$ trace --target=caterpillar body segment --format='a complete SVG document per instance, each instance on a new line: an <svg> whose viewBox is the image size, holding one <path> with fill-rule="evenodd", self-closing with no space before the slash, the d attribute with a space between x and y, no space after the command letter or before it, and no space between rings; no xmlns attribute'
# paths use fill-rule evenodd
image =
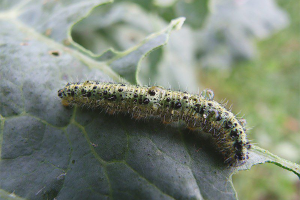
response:
<svg viewBox="0 0 300 200"><path fill-rule="evenodd" d="M224 161L231 166L238 166L244 164L249 157L248 150L252 147L247 138L245 126L247 122L243 119L238 119L233 113L229 111L221 104L213 100L214 95L211 90L204 90L201 95L191 94L184 92L168 90L158 86L140 86L92 81L87 81L79 83L69 83L62 89L58 90L58 96L62 99L63 105L68 106L76 105L81 106L85 106L104 109L108 113L113 114L121 112L130 114L136 119L145 118L151 116L160 118L165 123L172 123L180 120L185 122L188 128L192 130L198 130L200 129L212 134L218 149L224 157Z"/></svg>

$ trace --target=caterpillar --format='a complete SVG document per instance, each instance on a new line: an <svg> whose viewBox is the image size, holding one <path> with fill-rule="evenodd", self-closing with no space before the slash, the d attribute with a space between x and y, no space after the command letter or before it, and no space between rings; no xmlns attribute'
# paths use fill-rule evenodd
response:
<svg viewBox="0 0 300 200"><path fill-rule="evenodd" d="M100 108L104 109L111 114L122 112L131 114L135 118L145 118L151 116L160 117L164 123L183 121L189 129L196 130L200 129L206 132L211 133L217 148L224 157L224 162L230 166L239 166L244 164L249 159L248 150L252 147L247 139L246 130L246 120L237 118L233 113L228 110L221 104L213 100L215 94L210 90L204 90L201 95L184 92L168 90L160 86L138 86L125 84L109 83L94 81L84 81L86 82L69 83L62 89L58 90L58 95L62 100L63 106L71 106L75 105L82 106L88 106L94 108Z"/></svg>

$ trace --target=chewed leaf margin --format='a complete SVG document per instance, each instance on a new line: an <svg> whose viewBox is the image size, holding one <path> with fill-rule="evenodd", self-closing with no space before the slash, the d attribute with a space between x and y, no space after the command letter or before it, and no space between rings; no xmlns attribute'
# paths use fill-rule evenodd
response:
<svg viewBox="0 0 300 200"><path fill-rule="evenodd" d="M272 163L279 166L280 167L288 170L296 174L299 178L300 180L300 166L297 164L279 157L279 156L273 154L266 150L254 145L252 151L261 156L263 156L267 159L263 162L257 164L268 163Z"/></svg>
<svg viewBox="0 0 300 200"><path fill-rule="evenodd" d="M114 71L116 75L120 75L118 79L119 80L113 79L120 82L120 80L134 84L142 85L141 84L138 78L138 73L140 68L141 60L151 52L160 47L164 45L168 42L171 31L180 29L185 21L185 17L180 17L171 21L167 27L155 33L151 34L138 44L124 51L118 51L113 48L111 48L101 54L97 55L81 46L73 40L71 35L72 29L75 25L83 19L81 19L76 22L69 28L68 33L68 39L72 45L78 49L82 52L95 59L102 63L102 64L107 66ZM88 15L84 16L87 17Z"/></svg>
<svg viewBox="0 0 300 200"><path fill-rule="evenodd" d="M297 164L279 157L273 154L266 150L255 145L252 145L252 147L250 151L250 158L246 164L237 168L237 171L244 170L248 170L253 166L258 164L271 163L272 163L280 167L290 171L296 174L299 178L300 180L300 166Z"/></svg>

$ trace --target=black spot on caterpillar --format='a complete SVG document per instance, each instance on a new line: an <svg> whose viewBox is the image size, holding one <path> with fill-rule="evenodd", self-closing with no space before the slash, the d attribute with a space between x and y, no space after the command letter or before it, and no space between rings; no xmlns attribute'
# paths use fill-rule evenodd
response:
<svg viewBox="0 0 300 200"><path fill-rule="evenodd" d="M245 126L247 122L243 119L238 119L233 113L229 111L221 104L213 100L214 95L211 90L205 90L199 95L191 94L184 92L167 90L159 86L152 86L152 87L110 83L91 81L86 81L81 83L69 83L62 89L58 90L58 95L62 100L63 106L70 106L74 105L105 109L108 113L112 114L121 112L125 113L129 113L135 118L145 118L151 116L160 117L164 123L176 122L180 120L184 121L189 129L195 130L200 129L212 134L213 138L218 149L223 156L226 163L232 166L239 166L245 163L248 158L248 149L252 148L247 138Z"/></svg>

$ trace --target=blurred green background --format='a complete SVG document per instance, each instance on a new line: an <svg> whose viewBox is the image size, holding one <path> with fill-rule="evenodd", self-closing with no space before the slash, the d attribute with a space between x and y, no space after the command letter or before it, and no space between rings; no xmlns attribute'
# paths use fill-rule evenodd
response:
<svg viewBox="0 0 300 200"><path fill-rule="evenodd" d="M171 20L177 17L183 16L187 18L182 29L172 34L169 43L164 47L152 52L141 64L140 81L146 85L150 81L159 85L186 88L191 91L195 91L199 88L210 88L214 90L217 102L225 98L232 104L234 113L241 112L240 116L244 114L249 126L249 138L256 144L283 158L300 163L300 72L299 68L300 44L300 28L299 2L295 0L266 1L252 0L228 0L224 1L214 0L189 0L183 1L167 0L135 1L120 1L94 9L90 16L74 26L72 34L74 41L96 54L100 54L110 47L120 51L128 49L141 41L148 35L162 28ZM275 200L293 200L300 199L300 182L297 176L272 164L255 166L249 171L243 171L233 176L234 185L240 199Z"/></svg>

